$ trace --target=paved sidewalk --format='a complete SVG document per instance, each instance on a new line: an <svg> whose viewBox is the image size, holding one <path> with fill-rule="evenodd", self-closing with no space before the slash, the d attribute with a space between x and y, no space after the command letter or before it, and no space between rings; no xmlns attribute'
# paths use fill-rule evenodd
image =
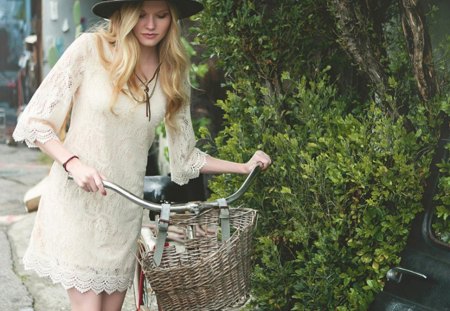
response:
<svg viewBox="0 0 450 311"><path fill-rule="evenodd" d="M40 164L37 161L39 154L36 150L29 150L23 146L11 147L0 143L0 246L2 250L0 257L0 298L0 310L33 310L33 297L27 285L30 282L26 275L19 273L21 269L17 255L17 244L15 241L17 236L11 235L11 230L13 230L16 224L33 219L34 215L26 213L23 202L23 196L25 192L42 178L48 171L48 166ZM25 228L23 235L32 229Z"/></svg>
<svg viewBox="0 0 450 311"><path fill-rule="evenodd" d="M21 259L28 244L36 213L27 213L23 201L24 194L46 176L50 166L40 163L39 159L41 155L40 151L26 148L24 145L10 146L0 143L0 250L0 307L0 311L59 311L70 310L70 306L66 292L59 284L53 284L48 278L39 278L33 271L24 271ZM127 295L123 311L134 311L132 293L130 289Z"/></svg>

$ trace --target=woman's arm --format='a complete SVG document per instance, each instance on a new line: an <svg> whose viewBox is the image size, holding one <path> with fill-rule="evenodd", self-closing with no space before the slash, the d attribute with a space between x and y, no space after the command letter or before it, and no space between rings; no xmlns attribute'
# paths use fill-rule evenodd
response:
<svg viewBox="0 0 450 311"><path fill-rule="evenodd" d="M240 163L228 161L212 157L208 155L206 158L206 163L200 170L201 173L208 174L233 173L242 174L249 174L253 170L255 166L259 165L264 171L269 167L272 162L270 158L267 154L259 150L255 152L255 153L249 161L245 163Z"/></svg>
<svg viewBox="0 0 450 311"><path fill-rule="evenodd" d="M52 139L44 143L37 141L34 142L41 150L57 162L62 165L66 163L66 169L73 177L76 184L88 192L93 192L100 191L101 195L106 195L106 192L102 182L106 178L95 169L82 163L78 158L71 158L75 155L68 150L67 150L59 140ZM65 162L70 159L67 163Z"/></svg>
<svg viewBox="0 0 450 311"><path fill-rule="evenodd" d="M270 157L262 151L257 150L248 162L244 163L233 162L220 159L207 155L195 147L196 143L191 117L189 105L183 105L173 117L173 122L179 127L166 126L166 131L168 144L171 176L172 181L180 185L188 183L190 179L197 177L199 173L212 174L230 173L249 174L257 164L264 170L272 163Z"/></svg>

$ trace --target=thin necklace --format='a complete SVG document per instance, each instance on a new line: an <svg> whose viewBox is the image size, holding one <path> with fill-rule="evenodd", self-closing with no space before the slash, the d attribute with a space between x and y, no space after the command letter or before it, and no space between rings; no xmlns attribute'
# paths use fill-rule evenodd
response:
<svg viewBox="0 0 450 311"><path fill-rule="evenodd" d="M144 87L144 101L140 101L136 99L132 93L133 92L130 92L134 100L141 103L145 102L146 106L146 118L147 116L150 122L151 117L150 104L150 100L153 95L155 91L157 82L158 80L161 63L160 63L156 69L153 76L152 77L149 81L145 82L138 76L136 72L134 72L135 75L140 82ZM155 82L152 89L152 90L150 94L148 94L149 90L149 84L154 80Z"/></svg>

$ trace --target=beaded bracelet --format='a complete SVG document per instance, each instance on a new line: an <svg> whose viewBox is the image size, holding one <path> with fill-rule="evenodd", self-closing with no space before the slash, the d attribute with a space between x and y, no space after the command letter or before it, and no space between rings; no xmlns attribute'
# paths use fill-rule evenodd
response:
<svg viewBox="0 0 450 311"><path fill-rule="evenodd" d="M79 157L75 155L72 156L63 163L62 165L65 171L68 172L67 168L66 167L66 166L70 161L74 159L74 158L79 159Z"/></svg>

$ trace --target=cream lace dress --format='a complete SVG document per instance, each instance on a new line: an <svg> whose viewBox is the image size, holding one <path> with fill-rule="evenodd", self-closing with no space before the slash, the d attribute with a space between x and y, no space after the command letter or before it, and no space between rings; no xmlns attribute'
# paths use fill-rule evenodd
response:
<svg viewBox="0 0 450 311"><path fill-rule="evenodd" d="M99 62L95 34L83 34L72 43L46 77L21 116L13 135L15 140L26 142L29 147L35 147L36 140L42 143L55 139L72 107L70 127L63 144L84 163L95 167L111 181L121 185L137 195L143 195L143 185L148 151L155 137L155 127L164 119L166 100L158 83L151 99L151 122L145 115L145 104L137 104L129 97L123 94L119 96L114 115L108 107L112 90L107 73ZM104 292L125 291L131 282L134 269L136 243L142 220L142 209L109 190L107 196L83 191L74 182L67 179L67 174L57 162L51 168L48 185L42 194L29 246L23 258L25 268L34 270L41 276L47 276L67 288L75 288L81 292L92 290L96 293ZM167 129L172 180L179 184L186 184L189 179L197 177L200 169L205 163L205 154L196 148L189 109L186 105L176 117L180 130L176 132Z"/></svg>

